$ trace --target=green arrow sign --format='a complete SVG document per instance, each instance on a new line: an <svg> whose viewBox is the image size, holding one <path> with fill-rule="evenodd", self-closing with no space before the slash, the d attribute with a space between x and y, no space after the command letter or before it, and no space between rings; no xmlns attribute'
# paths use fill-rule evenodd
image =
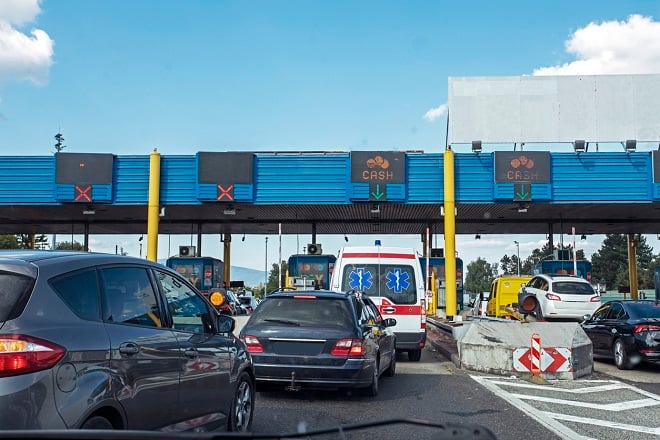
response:
<svg viewBox="0 0 660 440"><path fill-rule="evenodd" d="M532 200L531 193L531 183L527 182L516 182L514 185L514 191L513 202L528 202Z"/></svg>
<svg viewBox="0 0 660 440"><path fill-rule="evenodd" d="M384 201L387 199L386 194L386 185L382 185L385 189L383 192L381 189L381 185L379 184L373 184L371 185L370 186L370 198L369 196L370 201Z"/></svg>

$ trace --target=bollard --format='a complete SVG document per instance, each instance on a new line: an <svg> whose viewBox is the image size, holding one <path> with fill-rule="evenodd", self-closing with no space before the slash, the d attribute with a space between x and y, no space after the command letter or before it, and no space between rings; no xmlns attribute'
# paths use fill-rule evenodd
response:
<svg viewBox="0 0 660 440"><path fill-rule="evenodd" d="M541 371L541 339L539 334L533 333L531 337L530 355L530 359L531 371L533 376L539 376Z"/></svg>

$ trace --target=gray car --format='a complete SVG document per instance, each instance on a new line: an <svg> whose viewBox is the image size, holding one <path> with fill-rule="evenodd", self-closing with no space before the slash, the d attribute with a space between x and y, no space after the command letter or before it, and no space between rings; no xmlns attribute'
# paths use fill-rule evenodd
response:
<svg viewBox="0 0 660 440"><path fill-rule="evenodd" d="M165 266L142 259L113 255L72 252L26 251L0 251L0 429L125 429L178 431L227 429L231 431L248 431L251 427L254 405L254 375L251 357L243 343L232 334L235 324L233 318L219 314L207 300L183 278Z"/></svg>

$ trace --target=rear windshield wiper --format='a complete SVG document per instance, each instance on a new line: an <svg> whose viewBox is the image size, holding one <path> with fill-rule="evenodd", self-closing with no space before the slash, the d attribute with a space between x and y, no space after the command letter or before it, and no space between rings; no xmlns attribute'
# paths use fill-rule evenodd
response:
<svg viewBox="0 0 660 440"><path fill-rule="evenodd" d="M290 320L280 319L265 319L262 321L269 322L273 322L290 325L296 326L300 326L300 324L296 322Z"/></svg>

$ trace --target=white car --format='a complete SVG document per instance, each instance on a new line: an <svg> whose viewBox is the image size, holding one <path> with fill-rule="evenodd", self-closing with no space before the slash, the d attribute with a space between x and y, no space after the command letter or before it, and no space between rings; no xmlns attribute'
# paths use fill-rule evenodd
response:
<svg viewBox="0 0 660 440"><path fill-rule="evenodd" d="M535 276L526 284L522 286L521 292L533 293L538 300L540 309L536 316L538 320L553 318L573 319L581 321L587 314L591 315L601 304L601 298L588 281L580 277L561 275L540 274Z"/></svg>

